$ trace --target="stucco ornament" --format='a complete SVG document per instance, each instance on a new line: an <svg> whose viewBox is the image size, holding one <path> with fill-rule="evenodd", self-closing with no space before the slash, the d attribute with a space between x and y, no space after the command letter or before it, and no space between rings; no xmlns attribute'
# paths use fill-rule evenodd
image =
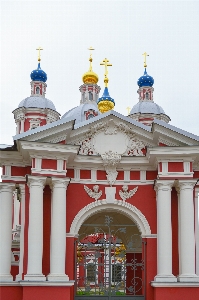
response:
<svg viewBox="0 0 199 300"><path fill-rule="evenodd" d="M128 191L128 187L129 186L125 185L121 188L123 189L119 191L119 194L123 201L127 201L125 200L128 199L132 197L137 191L138 190L138 186L133 189Z"/></svg>
<svg viewBox="0 0 199 300"><path fill-rule="evenodd" d="M84 155L101 155L109 151L114 151L117 146L117 152L122 156L144 156L142 150L148 145L146 141L141 141L134 133L132 128L121 122L117 122L112 119L107 120L109 121L104 122L100 122L96 124L89 128L89 131L85 135L80 138L73 141L71 144L80 145L80 149L79 154ZM120 140L120 143L117 141Z"/></svg>
<svg viewBox="0 0 199 300"><path fill-rule="evenodd" d="M102 193L101 189L99 192L99 187L98 185L94 185L93 188L93 190L92 190L85 185L84 184L84 189L90 197L95 199L96 201L101 197Z"/></svg>
<svg viewBox="0 0 199 300"><path fill-rule="evenodd" d="M116 170L117 165L120 161L121 159L121 155L116 152L110 151L108 151L101 155L103 162L103 164L105 168L107 174L106 176L108 181L111 187L115 182L118 174L118 172Z"/></svg>
<svg viewBox="0 0 199 300"><path fill-rule="evenodd" d="M122 155L131 156L144 156L143 152L142 151L145 147L144 143L135 137L135 135L131 134L127 148L124 154Z"/></svg>

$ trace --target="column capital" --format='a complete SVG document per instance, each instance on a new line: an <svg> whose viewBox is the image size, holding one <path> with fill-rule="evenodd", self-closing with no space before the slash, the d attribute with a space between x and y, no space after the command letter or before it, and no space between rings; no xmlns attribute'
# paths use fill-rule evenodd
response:
<svg viewBox="0 0 199 300"><path fill-rule="evenodd" d="M15 188L15 183L7 183L1 182L0 185L0 191L7 192L13 192Z"/></svg>
<svg viewBox="0 0 199 300"><path fill-rule="evenodd" d="M187 180L178 180L175 185L175 187L178 193L179 192L182 190L185 190L189 189L193 190L193 189L196 184L198 180L199 179L189 179L191 180L187 179L189 180L185 179Z"/></svg>
<svg viewBox="0 0 199 300"><path fill-rule="evenodd" d="M20 192L21 194L25 194L25 184L19 184Z"/></svg>
<svg viewBox="0 0 199 300"><path fill-rule="evenodd" d="M70 181L70 178L62 178L52 177L51 180L50 188L52 189L56 187L57 188L64 188L66 189Z"/></svg>
<svg viewBox="0 0 199 300"><path fill-rule="evenodd" d="M156 179L154 188L156 192L160 190L169 191L171 191L172 187L174 184L174 180L157 180Z"/></svg>
<svg viewBox="0 0 199 300"><path fill-rule="evenodd" d="M36 176L32 176L28 175L28 179L27 183L29 187L36 186L41 187L43 188L46 181L46 177Z"/></svg>

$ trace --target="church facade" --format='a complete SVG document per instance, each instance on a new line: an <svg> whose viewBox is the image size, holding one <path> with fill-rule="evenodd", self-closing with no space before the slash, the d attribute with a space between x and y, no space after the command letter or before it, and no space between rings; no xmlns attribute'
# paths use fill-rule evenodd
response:
<svg viewBox="0 0 199 300"><path fill-rule="evenodd" d="M93 72L92 54L89 58L89 70L82 77L83 83L79 88L81 96L80 104L61 116L56 110L54 103L46 98L47 75L41 68L40 48L39 47L38 68L31 72L31 95L20 102L18 107L13 112L16 125L16 134L13 138L13 145L0 145L0 164L2 168L2 181L0 185L1 204L0 211L0 291L2 300L52 300L56 299L65 300L128 300L181 300L189 298L199 300L199 137L169 124L170 118L153 99L154 79L147 73L146 56L145 52L144 73L137 81L139 100L126 116L114 111L115 102L108 90L108 69L111 65L106 57L101 64L105 67L104 81L105 87L101 97L97 74Z"/></svg>

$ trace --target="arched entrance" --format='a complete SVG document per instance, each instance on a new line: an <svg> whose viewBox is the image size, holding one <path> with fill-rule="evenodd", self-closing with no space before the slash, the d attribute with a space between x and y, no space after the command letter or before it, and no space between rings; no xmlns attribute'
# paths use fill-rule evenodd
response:
<svg viewBox="0 0 199 300"><path fill-rule="evenodd" d="M120 205L106 204L96 205L96 202L90 204L81 210L74 220L71 226L71 233L78 231L79 237L76 246L76 253L75 296L75 300L86 299L93 300L97 298L104 300L113 300L117 299L122 300L129 298L135 300L140 299L145 299L145 243L142 242L142 235L146 234L150 234L150 228L147 221L140 211L128 203L123 204L123 209Z"/></svg>

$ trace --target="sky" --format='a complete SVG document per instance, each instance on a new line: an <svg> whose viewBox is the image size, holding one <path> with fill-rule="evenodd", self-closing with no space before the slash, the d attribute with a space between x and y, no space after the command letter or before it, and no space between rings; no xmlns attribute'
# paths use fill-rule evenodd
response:
<svg viewBox="0 0 199 300"><path fill-rule="evenodd" d="M99 63L107 57L112 65L109 69L109 94L115 101L115 111L127 115L127 107L132 107L138 102L137 81L144 71L142 54L146 51L149 55L147 62L147 71L154 79L154 101L163 108L165 112L171 119L170 124L199 136L199 95L198 88L199 48L199 17L199 1L109 1L80 1L76 0L70 1L36 1L10 1L1 1L1 79L0 90L1 94L0 105L0 144L13 144L12 136L16 133L14 118L12 112L23 99L30 96L30 72L37 68L37 53L36 48L40 45L43 49L41 56L41 67L48 75L46 98L52 100L61 115L80 103L80 94L79 87L82 83L82 75L89 69L89 46L94 47L93 56L93 69L98 75L102 94L104 86L103 81L104 68Z"/></svg>

